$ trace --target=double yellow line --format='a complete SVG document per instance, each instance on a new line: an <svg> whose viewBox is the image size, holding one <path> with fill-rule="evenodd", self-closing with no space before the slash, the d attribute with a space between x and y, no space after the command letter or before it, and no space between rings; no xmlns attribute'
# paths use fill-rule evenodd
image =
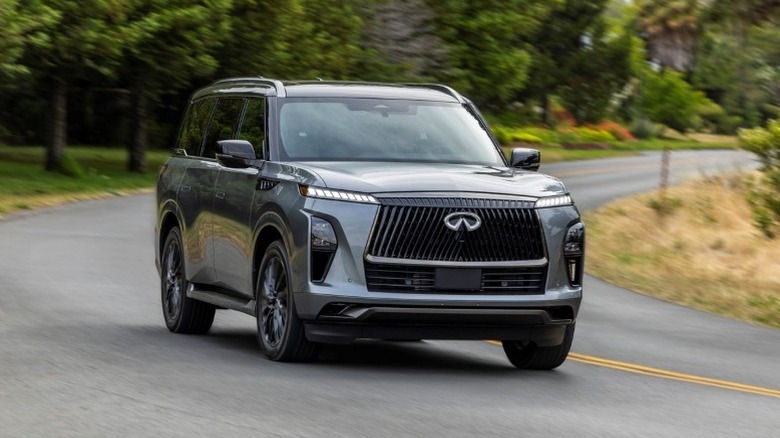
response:
<svg viewBox="0 0 780 438"><path fill-rule="evenodd" d="M780 398L780 390L766 388L688 374L679 373L671 371L655 368L624 362L612 360L576 353L570 353L568 359L578 362L637 374L691 383L724 389L771 397ZM497 341L486 341L495 345L502 345Z"/></svg>

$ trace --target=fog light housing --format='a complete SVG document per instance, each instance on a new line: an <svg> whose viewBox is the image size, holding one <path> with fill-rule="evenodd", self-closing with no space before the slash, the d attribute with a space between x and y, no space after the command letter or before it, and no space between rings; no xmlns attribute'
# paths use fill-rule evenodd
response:
<svg viewBox="0 0 780 438"><path fill-rule="evenodd" d="M570 286L575 287L581 286L583 274L585 238L585 230L584 226L580 221L568 227L566 232L563 244L563 251L566 265L567 275Z"/></svg>
<svg viewBox="0 0 780 438"><path fill-rule="evenodd" d="M310 261L311 271L310 273L311 281L315 283L322 283L325 279L334 258L338 243L334 228L329 222L316 216L311 216L311 232Z"/></svg>

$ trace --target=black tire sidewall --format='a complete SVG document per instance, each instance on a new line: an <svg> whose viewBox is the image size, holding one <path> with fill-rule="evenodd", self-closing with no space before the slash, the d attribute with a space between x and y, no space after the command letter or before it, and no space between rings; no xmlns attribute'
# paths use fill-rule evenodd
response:
<svg viewBox="0 0 780 438"><path fill-rule="evenodd" d="M258 270L255 289L255 295L257 306L257 315L256 319L257 323L259 342L262 350L268 357L275 360L282 356L285 350L288 346L292 325L297 323L297 316L294 305L292 282L292 277L287 253L282 242L278 240L271 243L266 250ZM260 303L261 286L266 266L273 257L278 257L282 262L287 278L287 305L286 307L287 317L281 341L274 347L267 344L264 333Z"/></svg>
<svg viewBox="0 0 780 438"><path fill-rule="evenodd" d="M168 233L162 251L161 256L163 268L160 275L161 285L161 300L163 316L168 329L172 331L178 331L184 311L184 307L186 296L186 291L188 284L185 269L183 244L180 231L178 227L173 227ZM167 265L166 258L169 247L172 241L176 241L178 243L180 254L179 254L181 266L181 290L182 296L179 302L179 306L176 319L170 320L166 310L166 300L165 279Z"/></svg>

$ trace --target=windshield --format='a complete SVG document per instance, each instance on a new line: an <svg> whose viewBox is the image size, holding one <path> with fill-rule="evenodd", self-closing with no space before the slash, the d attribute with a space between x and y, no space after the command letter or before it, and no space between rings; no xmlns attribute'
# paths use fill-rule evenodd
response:
<svg viewBox="0 0 780 438"><path fill-rule="evenodd" d="M475 117L459 104L453 103L410 101L379 99L306 99L288 98L282 104L279 112L282 159L298 161L392 161L415 162L442 162L504 166L503 162L491 139Z"/></svg>

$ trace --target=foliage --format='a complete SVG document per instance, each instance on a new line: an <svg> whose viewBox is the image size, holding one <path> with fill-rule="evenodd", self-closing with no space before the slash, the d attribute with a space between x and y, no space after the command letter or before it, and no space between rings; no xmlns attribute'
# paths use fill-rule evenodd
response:
<svg viewBox="0 0 780 438"><path fill-rule="evenodd" d="M695 127L699 121L697 117L697 109L706 102L706 96L701 92L693 89L683 78L681 74L670 70L665 70L658 72L647 69L644 74L640 107L645 115L652 120L680 131L684 131Z"/></svg>
<svg viewBox="0 0 780 438"><path fill-rule="evenodd" d="M550 94L556 94L575 120L570 125L580 122L596 122L607 114L612 96L622 88L628 80L629 72L628 56L630 48L630 38L627 33L615 34L609 31L602 14L606 6L606 0L566 0L547 17L542 26L544 31L537 34L534 42L533 63L527 90L521 93L521 97L531 97L540 101L544 107L547 123L554 123L555 115Z"/></svg>
<svg viewBox="0 0 780 438"><path fill-rule="evenodd" d="M590 143L613 142L617 140L609 131L603 130L596 127L590 127L585 126L581 127L573 127L560 131L560 138L562 142L571 143Z"/></svg>
<svg viewBox="0 0 780 438"><path fill-rule="evenodd" d="M221 65L220 72L222 76L261 76L291 79L348 79L356 77L361 54L360 42L362 37L363 20L356 10L357 1L329 0L235 0L231 11L232 29L219 58Z"/></svg>
<svg viewBox="0 0 780 438"><path fill-rule="evenodd" d="M434 24L436 35L444 42L448 55L448 63L437 75L437 80L450 84L471 97L478 105L486 107L502 107L514 100L514 96L526 86L532 62L532 53L530 43L541 29L543 21L555 7L561 5L562 0L510 0L506 1L486 0L474 0L467 2L460 0L428 1L437 16Z"/></svg>
<svg viewBox="0 0 780 438"><path fill-rule="evenodd" d="M662 65L678 71L689 70L693 62L694 52L700 23L701 9L700 0L638 0L638 8L639 24L647 35L650 56Z"/></svg>
<svg viewBox="0 0 780 438"><path fill-rule="evenodd" d="M751 190L754 198L751 203L756 224L771 239L776 233L776 228L780 226L780 120L772 120L767 123L766 128L744 129L739 131L740 144L742 148L757 155L762 165L761 170L763 177L760 183Z"/></svg>
<svg viewBox="0 0 780 438"><path fill-rule="evenodd" d="M628 129L619 123L615 121L609 120L604 120L595 125L596 129L610 133L616 140L623 141L635 141L636 139Z"/></svg>

